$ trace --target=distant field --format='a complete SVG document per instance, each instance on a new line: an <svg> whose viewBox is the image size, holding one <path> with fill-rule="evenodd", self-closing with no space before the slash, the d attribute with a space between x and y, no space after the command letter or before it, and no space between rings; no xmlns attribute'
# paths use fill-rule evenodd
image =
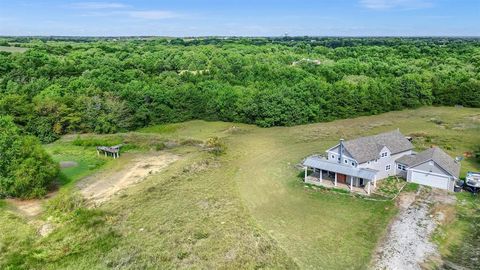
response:
<svg viewBox="0 0 480 270"><path fill-rule="evenodd" d="M27 48L16 47L8 46L0 46L0 51L11 52L13 53L14 52L22 53L28 50Z"/></svg>
<svg viewBox="0 0 480 270"><path fill-rule="evenodd" d="M323 123L289 127L261 128L249 125L218 122L193 121L177 124L156 126L129 133L129 141L147 141L146 146L165 141L175 141L179 145L167 151L180 156L181 160L173 164L165 172L152 176L93 212L77 212L69 222L59 222L56 231L45 238L37 235L39 221L33 222L25 220L10 206L0 202L0 267L47 269L162 268L236 269L241 268L300 269L368 269L373 250L397 210L393 202L375 202L328 192L317 192L304 186L295 165L308 155L322 152L341 138L347 139L400 128L405 135L415 135L414 144L419 150L437 144L454 157L472 151L480 142L480 109L441 107L427 107L418 109ZM75 179L89 173L88 168L97 165L95 153L88 147L71 146L71 141L66 138L46 147L56 160L76 160L82 166L64 173ZM200 149L196 142L213 136L221 137L227 146L227 153L218 159ZM462 163L462 175L469 170L480 170L480 164L472 158L466 158ZM465 227L456 228L455 235L462 236L465 232ZM450 249L448 243L441 243L441 249ZM110 165L123 161L109 159ZM137 152L149 150L138 147ZM39 220L48 220L47 214Z"/></svg>

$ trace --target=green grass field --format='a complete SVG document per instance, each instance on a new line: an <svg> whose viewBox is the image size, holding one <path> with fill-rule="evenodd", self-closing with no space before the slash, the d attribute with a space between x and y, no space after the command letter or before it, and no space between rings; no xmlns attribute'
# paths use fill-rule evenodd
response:
<svg viewBox="0 0 480 270"><path fill-rule="evenodd" d="M28 50L27 48L18 47L8 46L0 46L0 51L15 53L22 53Z"/></svg>
<svg viewBox="0 0 480 270"><path fill-rule="evenodd" d="M159 268L166 269L181 268L236 269L240 268L367 269L374 249L396 211L394 202L375 202L327 191L305 187L298 176L299 172L295 167L306 155L321 153L341 137L347 139L400 128L403 133L415 136L415 145L420 149L435 145L442 147L454 157L472 151L480 142L480 109L428 107L415 110L409 110L353 119L291 127L280 127L264 129L248 125L217 122L193 121L179 124L156 126L123 135L138 143L147 141L151 144L172 140L204 140L213 136L221 137L227 146L226 155L215 157L194 144L182 144L167 150L182 157L161 174L153 175L96 210L82 209L53 217L57 227L50 236L40 237L36 232L40 224L50 218L47 213L34 222L24 219L8 204L0 203L0 268L22 269L96 269L115 268L130 269ZM91 148L71 145L72 140L64 139L46 147L56 160L76 160L81 166L63 171L73 182L97 170L110 170L110 164L121 166L122 159L102 163ZM479 164L472 158L466 158L462 163L462 174L469 170L480 170ZM143 145L134 151L154 151Z"/></svg>

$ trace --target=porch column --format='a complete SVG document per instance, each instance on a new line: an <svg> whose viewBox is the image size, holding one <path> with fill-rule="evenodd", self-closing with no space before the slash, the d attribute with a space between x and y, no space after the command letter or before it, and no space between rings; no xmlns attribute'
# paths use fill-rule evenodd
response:
<svg viewBox="0 0 480 270"><path fill-rule="evenodd" d="M309 167L305 166L304 178L304 182L308 181L307 180L307 172L308 168Z"/></svg>
<svg viewBox="0 0 480 270"><path fill-rule="evenodd" d="M370 195L371 189L371 181L368 181L367 188L367 194Z"/></svg>
<svg viewBox="0 0 480 270"><path fill-rule="evenodd" d="M337 186L337 173L335 173L334 186Z"/></svg>
<svg viewBox="0 0 480 270"><path fill-rule="evenodd" d="M354 177L352 176L350 176L350 183L351 181L350 186L350 190L354 191L353 190L353 183Z"/></svg>
<svg viewBox="0 0 480 270"><path fill-rule="evenodd" d="M322 182L323 178L322 173L322 169L320 169L320 175L319 180L320 178L320 184Z"/></svg>

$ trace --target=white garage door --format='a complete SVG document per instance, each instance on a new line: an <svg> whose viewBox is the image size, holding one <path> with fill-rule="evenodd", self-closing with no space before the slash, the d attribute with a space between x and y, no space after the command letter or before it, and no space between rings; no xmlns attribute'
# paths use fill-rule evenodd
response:
<svg viewBox="0 0 480 270"><path fill-rule="evenodd" d="M441 176L433 174L431 174L427 172L418 172L412 171L411 178L411 182L417 183L423 185L429 186L442 189L449 189L449 184L450 178L445 176Z"/></svg>

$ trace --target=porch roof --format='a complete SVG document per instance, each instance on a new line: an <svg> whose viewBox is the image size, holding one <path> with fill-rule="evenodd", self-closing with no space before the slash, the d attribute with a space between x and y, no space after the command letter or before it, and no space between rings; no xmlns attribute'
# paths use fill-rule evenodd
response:
<svg viewBox="0 0 480 270"><path fill-rule="evenodd" d="M365 179L370 180L374 180L376 175L378 171L370 169L362 168L357 168L342 164L335 161L329 160L319 156L311 156L306 158L303 164L305 166L343 174Z"/></svg>

